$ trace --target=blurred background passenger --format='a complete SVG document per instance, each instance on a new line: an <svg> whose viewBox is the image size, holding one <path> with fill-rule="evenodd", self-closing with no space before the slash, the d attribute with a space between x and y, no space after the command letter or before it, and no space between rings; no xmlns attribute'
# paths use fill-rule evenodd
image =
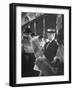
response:
<svg viewBox="0 0 73 90"><path fill-rule="evenodd" d="M22 48L22 77L26 77L24 76L28 77L33 76L38 76L39 72L33 70L35 59L34 52L31 44L32 34L31 36L32 32L31 33L30 28L26 28L23 34L25 34L23 36L22 45L23 43Z"/></svg>

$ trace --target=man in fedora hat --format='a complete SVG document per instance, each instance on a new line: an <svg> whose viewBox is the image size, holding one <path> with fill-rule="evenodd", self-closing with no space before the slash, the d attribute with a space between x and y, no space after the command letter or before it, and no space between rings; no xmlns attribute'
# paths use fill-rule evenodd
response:
<svg viewBox="0 0 73 90"><path fill-rule="evenodd" d="M55 29L47 29L47 35L48 41L46 43L44 47L44 54L47 60L47 64L48 62L50 66L49 69L49 71L47 67L48 67L46 64L46 69L48 72L46 73L49 75L55 75L56 73L56 69L53 67L52 62L54 58L56 55L57 50L58 46L58 45L55 39L55 31L56 33Z"/></svg>

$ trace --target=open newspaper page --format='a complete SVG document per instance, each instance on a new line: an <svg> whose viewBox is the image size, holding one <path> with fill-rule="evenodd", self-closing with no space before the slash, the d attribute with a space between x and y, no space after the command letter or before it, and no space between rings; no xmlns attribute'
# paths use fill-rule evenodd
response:
<svg viewBox="0 0 73 90"><path fill-rule="evenodd" d="M35 63L34 70L40 71L41 73L41 70L40 70L38 65L36 63L37 62L42 59L43 61L45 57L46 56L44 56L42 48L39 41L39 36L35 36L31 41L33 49L34 49L34 52L36 59Z"/></svg>

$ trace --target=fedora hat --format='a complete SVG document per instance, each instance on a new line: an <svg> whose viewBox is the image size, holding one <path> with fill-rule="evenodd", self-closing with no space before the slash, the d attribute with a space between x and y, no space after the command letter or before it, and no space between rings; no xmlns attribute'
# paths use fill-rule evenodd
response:
<svg viewBox="0 0 73 90"><path fill-rule="evenodd" d="M47 29L47 32L50 33L55 33L56 32L55 29Z"/></svg>

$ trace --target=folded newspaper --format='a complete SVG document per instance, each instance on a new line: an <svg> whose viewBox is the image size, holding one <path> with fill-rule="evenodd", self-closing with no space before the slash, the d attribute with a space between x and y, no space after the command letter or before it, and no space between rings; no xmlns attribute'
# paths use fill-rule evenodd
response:
<svg viewBox="0 0 73 90"><path fill-rule="evenodd" d="M37 65L37 63L36 65L37 60L41 60L42 59L43 61L45 57L43 53L42 47L40 45L39 36L35 36L34 39L33 37L31 41L34 52L36 59L35 63L34 70L40 71L41 73L41 71Z"/></svg>

